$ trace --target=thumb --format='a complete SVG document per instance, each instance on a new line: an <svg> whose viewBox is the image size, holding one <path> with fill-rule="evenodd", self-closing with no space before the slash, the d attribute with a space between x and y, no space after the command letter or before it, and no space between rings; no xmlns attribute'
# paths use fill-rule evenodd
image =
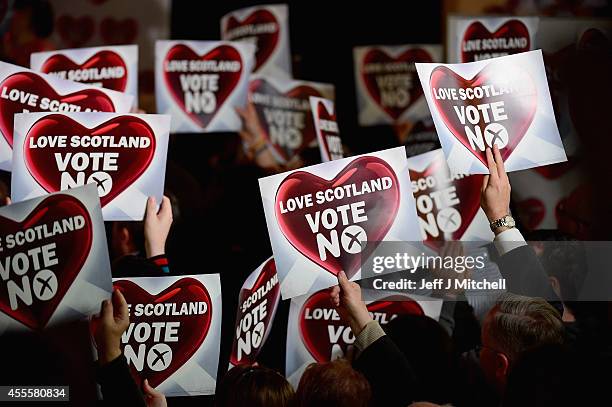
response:
<svg viewBox="0 0 612 407"><path fill-rule="evenodd" d="M102 302L100 314L100 320L105 321L112 321L113 319L113 307L111 301L107 299Z"/></svg>
<svg viewBox="0 0 612 407"><path fill-rule="evenodd" d="M148 379L145 379L143 383L143 390L146 395L154 398L158 397L162 394L154 388L149 384Z"/></svg>
<svg viewBox="0 0 612 407"><path fill-rule="evenodd" d="M338 274L338 282L340 286L343 291L347 289L348 289L350 282L347 277L344 271L340 271Z"/></svg>

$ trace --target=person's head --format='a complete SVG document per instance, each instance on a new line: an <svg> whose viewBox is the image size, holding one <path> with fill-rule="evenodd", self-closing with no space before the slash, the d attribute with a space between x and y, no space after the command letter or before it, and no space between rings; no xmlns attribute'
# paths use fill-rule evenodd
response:
<svg viewBox="0 0 612 407"><path fill-rule="evenodd" d="M144 252L144 227L143 222L133 221L127 222L118 221L110 223L110 247L113 260L129 254Z"/></svg>
<svg viewBox="0 0 612 407"><path fill-rule="evenodd" d="M563 303L571 312L574 315L579 312L580 305L578 301L587 273L587 260L585 251L582 242L574 241L548 243L541 257L542 265L549 277L552 288Z"/></svg>
<svg viewBox="0 0 612 407"><path fill-rule="evenodd" d="M450 401L452 384L457 379L454 371L453 344L449 335L439 323L432 318L422 315L402 315L391 320L385 327L385 331L406 357L414 369L418 382L415 390L418 392L417 399L426 400L441 403Z"/></svg>
<svg viewBox="0 0 612 407"><path fill-rule="evenodd" d="M344 359L338 359L331 362L312 364L305 370L301 378L296 394L295 407L368 407L371 397L371 389L368 381L362 374L353 369L349 362Z"/></svg>
<svg viewBox="0 0 612 407"><path fill-rule="evenodd" d="M293 389L284 376L273 370L262 366L237 366L233 368L228 372L220 383L216 393L215 405L218 407L238 407L242 406L257 407L287 407L291 405L294 395Z"/></svg>
<svg viewBox="0 0 612 407"><path fill-rule="evenodd" d="M482 328L482 349L480 353L480 364L487 379L501 392L505 388L507 376L515 361L525 352L540 346L562 344L565 339L564 326L558 311L543 299L522 296L509 293L501 295L493 307L486 316Z"/></svg>

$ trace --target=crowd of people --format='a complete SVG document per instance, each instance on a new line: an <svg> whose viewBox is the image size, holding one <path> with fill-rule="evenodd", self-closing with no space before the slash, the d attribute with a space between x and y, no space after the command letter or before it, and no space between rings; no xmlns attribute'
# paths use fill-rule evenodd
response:
<svg viewBox="0 0 612 407"><path fill-rule="evenodd" d="M608 405L611 398L607 387L612 381L612 303L575 301L585 276L575 262L576 253L559 245L552 249L525 240L562 240L568 237L557 231L527 232L517 217L517 228L498 227L490 250L503 276L514 282L494 303L477 312L460 291L445 293L439 320L419 315L403 315L383 326L373 320L362 297L361 287L340 272L337 285L329 289L329 300L354 333L356 342L345 358L309 365L295 389L284 376L288 302L281 300L271 332L256 363L226 370L233 338L238 292L247 275L271 254L257 181L260 177L318 162L318 149L307 150L287 165L281 167L267 148L252 104L238 111L244 123L242 133L198 136L180 135L171 138L166 175L166 196L160 204L149 198L144 222L106 222L113 278L220 273L223 296L223 311L218 379L214 396L167 398L145 381L140 385L135 382L120 346L121 336L130 324L127 304L119 290L103 303L92 324L81 322L51 328L40 334L0 334L0 384L70 385L72 405L98 404L112 406L298 406L421 406L523 406ZM608 157L611 147L609 109L611 53L598 50L573 50L576 54L566 76L576 101L577 121L584 151L582 162L589 181L579 206L589 206L589 212L598 214L596 223L572 218L572 230L579 235L589 222L589 238L608 238L611 225ZM409 156L440 147L434 130L420 123L414 126L362 128L346 147L346 156L404 144ZM491 222L512 212L510 182L498 149L487 150L489 173L483 180L480 205ZM1 173L0 196L4 204L10 203L10 173ZM30 48L10 45L21 51L17 57L29 59ZM173 28L175 37L191 26L185 23ZM202 16L184 11L180 18L197 20ZM92 356L90 336L94 336L98 356ZM316 70L335 69L315 60ZM47 24L36 23L30 22L44 32ZM16 40L5 34L3 43ZM354 102L344 99L344 107Z"/></svg>
<svg viewBox="0 0 612 407"><path fill-rule="evenodd" d="M611 323L608 303L588 304L592 308L600 308L601 320L593 313L582 314L578 303L565 302L553 287L563 280L562 292L572 289L570 279L558 279L561 267L547 274L533 247L528 245L516 228L499 227L495 232L495 242L502 274L524 273L533 281L542 280L543 298L557 298L553 301L506 292L499 296L482 321L479 336L468 337L475 318L466 304L453 297L445 298L445 307L452 306L439 322L426 316L408 315L396 318L383 328L372 318L362 298L359 284L349 281L342 271L338 276L338 284L329 290L329 300L357 337L349 357L311 365L305 371L295 390L279 371L259 364L234 367L219 380L214 402L218 406L429 406L442 405L465 406L538 406L581 405L608 399L605 383L611 379L608 367L612 359ZM102 302L99 315L94 318L94 335L98 350L97 375L104 402L108 405L160 407L173 404L145 380L141 388L134 382L120 347L121 336L130 323L127 304L120 291L114 291L112 299ZM171 201L165 197L158 211L152 198L148 201L143 230L146 259L133 256L122 256L115 266L122 262L144 273L166 273L165 244L172 222ZM510 183L497 147L487 152L490 174L485 177L481 193L481 206L490 220L509 213ZM130 233L120 225L113 225L112 241L126 242L120 238ZM520 258L521 270L509 269L503 265L512 264L512 258ZM125 253L135 248L127 246Z"/></svg>

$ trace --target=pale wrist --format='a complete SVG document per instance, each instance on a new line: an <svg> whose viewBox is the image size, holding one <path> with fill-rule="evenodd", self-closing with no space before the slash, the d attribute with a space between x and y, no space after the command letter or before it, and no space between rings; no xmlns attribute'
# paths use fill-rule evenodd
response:
<svg viewBox="0 0 612 407"><path fill-rule="evenodd" d="M163 244L152 244L148 243L145 245L145 249L147 258L149 258L161 255L165 253L165 249Z"/></svg>
<svg viewBox="0 0 612 407"><path fill-rule="evenodd" d="M366 325L373 320L366 308L365 312L361 312L357 315L355 317L352 324L351 329L352 330L354 335L359 335Z"/></svg>

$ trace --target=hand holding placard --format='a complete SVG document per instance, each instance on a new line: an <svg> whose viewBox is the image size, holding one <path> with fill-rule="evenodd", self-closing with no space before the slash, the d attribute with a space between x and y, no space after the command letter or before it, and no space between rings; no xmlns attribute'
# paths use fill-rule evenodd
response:
<svg viewBox="0 0 612 407"><path fill-rule="evenodd" d="M523 53L475 62L459 64L442 64L420 63L416 65L433 120L450 169L455 173L474 174L486 174L488 170L485 149L497 144L508 171L514 171L561 162L567 159L556 124L541 51L532 51Z"/></svg>
<svg viewBox="0 0 612 407"><path fill-rule="evenodd" d="M494 156L490 149L485 150L490 174L484 177L481 198L481 205L490 222L501 218L509 214L510 193L511 189L508 177L506 173L501 155L496 145L494 147ZM499 233L496 229L496 234Z"/></svg>
<svg viewBox="0 0 612 407"><path fill-rule="evenodd" d="M331 288L330 293L330 298L333 304L336 308L342 319L348 321L352 332L356 335L360 333L368 322L373 321L365 303L362 299L361 294L361 289L358 283L349 281L345 273L341 271L338 275L338 285Z"/></svg>
<svg viewBox="0 0 612 407"><path fill-rule="evenodd" d="M170 200L167 196L164 196L158 212L156 204L155 197L148 197L144 223L145 249L147 258L157 256L165 253L165 245L173 220L172 208Z"/></svg>
<svg viewBox="0 0 612 407"><path fill-rule="evenodd" d="M127 303L122 293L118 290L114 290L110 300L104 300L101 305L100 313L92 318L92 328L98 352L99 363L102 365L109 363L121 355L121 347L120 349L121 336L129 326L129 312Z"/></svg>

